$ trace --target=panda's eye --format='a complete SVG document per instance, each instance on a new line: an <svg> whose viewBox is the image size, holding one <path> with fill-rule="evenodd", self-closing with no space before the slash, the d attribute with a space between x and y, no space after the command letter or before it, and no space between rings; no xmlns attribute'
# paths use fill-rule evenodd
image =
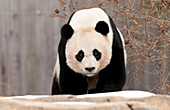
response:
<svg viewBox="0 0 170 110"><path fill-rule="evenodd" d="M101 52L100 52L96 49L94 49L93 52L93 54L96 59L96 60L100 60L101 56Z"/></svg>
<svg viewBox="0 0 170 110"><path fill-rule="evenodd" d="M81 49L76 56L76 58L80 63L84 57L84 53Z"/></svg>

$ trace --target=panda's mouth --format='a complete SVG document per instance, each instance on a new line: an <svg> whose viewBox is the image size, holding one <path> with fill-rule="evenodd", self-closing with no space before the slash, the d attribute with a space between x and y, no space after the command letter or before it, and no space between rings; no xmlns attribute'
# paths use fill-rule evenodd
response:
<svg viewBox="0 0 170 110"><path fill-rule="evenodd" d="M95 73L86 73L85 75L88 77L96 76L95 75Z"/></svg>
<svg viewBox="0 0 170 110"><path fill-rule="evenodd" d="M83 71L83 75L88 77L92 77L98 74L94 71L92 72L86 72L88 71L84 72Z"/></svg>

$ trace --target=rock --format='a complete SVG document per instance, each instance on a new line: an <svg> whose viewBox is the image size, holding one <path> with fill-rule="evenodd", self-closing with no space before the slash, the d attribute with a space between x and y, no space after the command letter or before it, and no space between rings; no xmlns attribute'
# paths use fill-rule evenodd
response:
<svg viewBox="0 0 170 110"><path fill-rule="evenodd" d="M77 96L71 95L63 95L47 96L49 95L43 96L40 95L36 96L30 96L32 95L27 96L7 97L0 97L0 110L62 110L111 110L170 110L170 96L166 95L159 95L149 94L148 96L132 97L127 97L122 94L119 95L114 92L113 93L109 93L86 95L81 95ZM127 96L129 96L129 95L126 91ZM138 93L139 95L139 90ZM125 97L120 97L123 96Z"/></svg>

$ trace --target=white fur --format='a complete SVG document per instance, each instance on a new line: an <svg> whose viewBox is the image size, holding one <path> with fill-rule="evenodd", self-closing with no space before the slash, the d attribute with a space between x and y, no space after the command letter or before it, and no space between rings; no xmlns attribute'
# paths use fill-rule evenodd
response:
<svg viewBox="0 0 170 110"><path fill-rule="evenodd" d="M55 67L53 72L53 76L56 75L56 77L58 80L59 82L60 77L59 79L60 75L60 67L59 58L59 54L57 54L57 58Z"/></svg>
<svg viewBox="0 0 170 110"><path fill-rule="evenodd" d="M117 28L118 31L121 39L124 50L124 55L125 67L127 64L127 53L126 52L124 39L119 29Z"/></svg>
<svg viewBox="0 0 170 110"><path fill-rule="evenodd" d="M75 29L82 27L93 27L93 29L96 25L98 21L105 21L109 26L109 32L107 36L109 40L110 45L112 46L113 38L113 33L110 23L110 21L107 14L101 9L99 8L93 8L89 9L86 9L80 10L75 13L71 19L70 24L74 30ZM126 54L124 39L121 33L117 27L117 29L120 35L124 49L124 55L125 65L127 65L127 52Z"/></svg>
<svg viewBox="0 0 170 110"><path fill-rule="evenodd" d="M83 59L81 65L82 63L81 67L83 71L83 72L87 74L87 76L92 76L97 72L97 68L99 68L99 64L96 60L93 55L90 55L88 58L87 56ZM89 72L84 69L86 67L95 67L95 69L91 72Z"/></svg>
<svg viewBox="0 0 170 110"><path fill-rule="evenodd" d="M99 8L92 8L90 9L84 9L76 12L72 17L69 24L70 24L74 31L74 33L72 37L68 41L66 45L66 55L67 63L70 68L76 72L81 73L88 76L91 76L98 73L101 69L105 68L110 62L112 50L113 34L108 15L101 9ZM108 24L109 28L109 32L106 37L97 32L95 30L96 24L100 21L104 21ZM77 61L76 62L75 55L81 50L83 50L85 54L85 56L82 61L81 63ZM97 48L99 48L99 50L102 54L102 58L98 61L94 58L92 51ZM86 67L96 67L94 68L96 69L91 72L90 73L85 70ZM81 33L80 30L83 30ZM83 34L87 33L86 34L86 35Z"/></svg>
<svg viewBox="0 0 170 110"><path fill-rule="evenodd" d="M109 41L107 37L100 34L101 33L96 32L94 28L90 28L86 27L87 28L81 28L75 31L73 35L68 41L66 45L66 53L67 65L73 70L78 73L80 73L87 76L92 76L96 74L102 69L106 67L110 62L112 50L112 47L108 44ZM101 59L98 62L93 55L93 50L96 49L103 55L101 55ZM81 62L77 61L77 60L75 57L80 50L82 50L84 53L84 57ZM91 72L86 71L85 68L87 67L95 67L95 69Z"/></svg>
<svg viewBox="0 0 170 110"><path fill-rule="evenodd" d="M110 46L112 46L113 36L112 27L111 29L110 21L108 16L102 9L98 8L92 8L90 9L86 9L80 10L75 13L71 19L70 24L74 30L79 28L82 27L91 27L95 28L96 24L100 21L105 21L109 26L109 32L107 36L109 40Z"/></svg>

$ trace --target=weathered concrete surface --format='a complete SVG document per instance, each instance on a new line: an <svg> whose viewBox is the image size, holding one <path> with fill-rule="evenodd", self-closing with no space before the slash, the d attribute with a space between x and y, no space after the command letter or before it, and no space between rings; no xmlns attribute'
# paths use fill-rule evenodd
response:
<svg viewBox="0 0 170 110"><path fill-rule="evenodd" d="M141 98L129 98L113 96L106 97L82 98L77 98L76 96L72 95L57 95L55 96L50 96L35 98L30 98L30 96L24 97L15 97L11 98L5 97L0 97L0 110L170 110L170 96L166 95L159 95ZM67 103L69 102L73 102L71 104ZM64 104L63 103L63 102L68 102ZM62 105L61 103L62 101Z"/></svg>

